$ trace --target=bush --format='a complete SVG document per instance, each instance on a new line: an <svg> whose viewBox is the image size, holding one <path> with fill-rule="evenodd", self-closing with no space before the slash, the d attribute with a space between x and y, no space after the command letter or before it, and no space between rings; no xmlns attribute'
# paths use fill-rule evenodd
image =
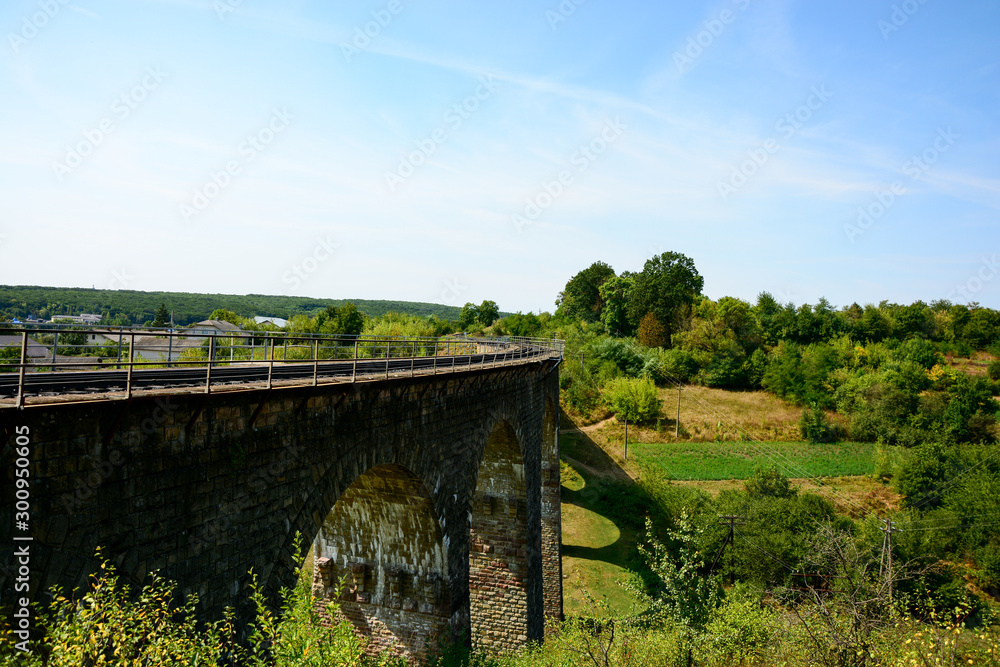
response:
<svg viewBox="0 0 1000 667"><path fill-rule="evenodd" d="M987 369L987 376L992 380L996 381L1000 381L1000 359L989 362Z"/></svg>
<svg viewBox="0 0 1000 667"><path fill-rule="evenodd" d="M812 444L838 442L843 436L843 431L839 426L829 423L823 410L815 407L810 410L803 410L800 420L800 431L803 438Z"/></svg>
<svg viewBox="0 0 1000 667"><path fill-rule="evenodd" d="M659 415L662 405L662 400L658 399L655 385L651 379L616 378L605 387L605 400L610 410L620 418L636 423L650 422Z"/></svg>
<svg viewBox="0 0 1000 667"><path fill-rule="evenodd" d="M797 488L791 486L789 478L775 466L764 468L758 465L754 469L753 473L744 482L744 489L747 495L751 498L765 497L788 498L797 495Z"/></svg>

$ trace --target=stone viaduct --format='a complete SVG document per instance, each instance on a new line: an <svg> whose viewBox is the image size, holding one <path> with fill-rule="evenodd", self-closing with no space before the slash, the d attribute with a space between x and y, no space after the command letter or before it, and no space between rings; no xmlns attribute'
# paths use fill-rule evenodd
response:
<svg viewBox="0 0 1000 667"><path fill-rule="evenodd" d="M251 567L272 600L280 588L295 585L295 534L314 547L313 591L323 600L338 598L342 614L378 649L387 648L416 657L442 636L503 652L544 636L547 624L562 615L558 434L558 358L549 358L490 368L313 386L259 387L207 394L180 391L139 393L130 399L53 402L0 411L0 439L4 477L0 523L0 605L10 605L16 569L11 569L14 519L15 428L27 427L29 440L31 599L47 601L49 586L82 587L97 567L94 550L99 546L134 587L154 570L178 583L183 594L198 593L205 619L219 618L227 605L246 618Z"/></svg>

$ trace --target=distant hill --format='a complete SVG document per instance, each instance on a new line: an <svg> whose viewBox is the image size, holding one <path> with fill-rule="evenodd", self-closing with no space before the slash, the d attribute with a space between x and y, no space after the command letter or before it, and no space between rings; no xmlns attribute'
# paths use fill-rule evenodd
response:
<svg viewBox="0 0 1000 667"><path fill-rule="evenodd" d="M460 307L420 302L354 299L329 299L251 294L247 295L205 294L181 292L155 292L34 286L18 286L0 285L0 315L21 319L31 316L47 319L60 315L101 314L108 320L119 319L119 323L141 324L154 319L156 311L162 302L174 316L174 323L184 325L206 319L215 309L224 308L243 316L260 315L287 319L298 314L312 314L330 305L340 306L349 301L353 303L363 312L374 318L392 310L423 316L434 314L443 319L454 320L459 317Z"/></svg>

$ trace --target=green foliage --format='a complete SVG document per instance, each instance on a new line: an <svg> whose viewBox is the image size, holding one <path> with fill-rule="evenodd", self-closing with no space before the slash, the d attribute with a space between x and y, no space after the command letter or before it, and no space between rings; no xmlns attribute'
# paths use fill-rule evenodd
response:
<svg viewBox="0 0 1000 667"><path fill-rule="evenodd" d="M819 343L803 347L794 342L782 341L773 351L762 381L763 386L783 398L802 404L813 404L823 407L832 407L833 398L829 381L834 370L839 364L839 355L829 343Z"/></svg>
<svg viewBox="0 0 1000 667"><path fill-rule="evenodd" d="M621 419L636 423L647 423L659 416L662 405L662 400L658 399L655 385L651 379L645 378L617 378L609 383L604 390L605 400L610 410Z"/></svg>
<svg viewBox="0 0 1000 667"><path fill-rule="evenodd" d="M681 315L694 301L695 297L700 295L705 281L695 267L693 260L683 254L674 252L665 252L646 261L642 272L636 275L628 307L628 313L631 320L637 322L648 312L652 312L667 329L667 341L669 346L671 334L679 329Z"/></svg>
<svg viewBox="0 0 1000 667"><path fill-rule="evenodd" d="M797 489L790 484L789 478L774 465L767 467L756 465L751 476L744 481L744 490L748 497L753 498L767 497L780 498L790 498L797 494Z"/></svg>
<svg viewBox="0 0 1000 667"><path fill-rule="evenodd" d="M477 310L477 321L485 327L489 327L499 318L500 314L499 309L495 301L489 300L484 300L479 306Z"/></svg>
<svg viewBox="0 0 1000 667"><path fill-rule="evenodd" d="M493 323L493 334L500 336L533 337L540 337L543 333L544 323L542 318L532 313L523 314L518 312Z"/></svg>
<svg viewBox="0 0 1000 667"><path fill-rule="evenodd" d="M697 549L702 530L696 527L687 512L683 512L678 518L676 528L667 531L667 537L675 548L671 549L655 537L651 520L646 520L646 542L638 547L647 565L656 577L656 586L651 592L637 587L636 592L644 596L649 605L647 614L655 619L668 620L694 631L705 629L720 599L720 584L714 577L703 575L704 562Z"/></svg>
<svg viewBox="0 0 1000 667"><path fill-rule="evenodd" d="M703 649L710 661L719 664L741 664L763 658L769 653L779 628L777 614L763 604L760 592L745 584L738 584L727 592L722 604L713 610L702 641Z"/></svg>
<svg viewBox="0 0 1000 667"><path fill-rule="evenodd" d="M604 306L604 302L600 289L605 282L615 277L615 272L610 266L603 262L597 261L571 278L557 299L558 312L567 317L591 322L600 320Z"/></svg>
<svg viewBox="0 0 1000 667"><path fill-rule="evenodd" d="M987 376L992 380L996 381L1000 381L1000 359L995 359L988 364L987 369Z"/></svg>
<svg viewBox="0 0 1000 667"><path fill-rule="evenodd" d="M800 422L800 430L802 437L811 443L823 443L836 442L844 436L842 429L827 420L825 412L816 406L811 409L803 410Z"/></svg>
<svg viewBox="0 0 1000 667"><path fill-rule="evenodd" d="M125 325L153 320L159 306L170 304L165 320L169 322L169 310L173 311L175 323L180 326L208 319L213 311L222 309L237 313L262 314L289 319L298 314L312 315L329 306L341 307L347 300L269 295L245 295L203 294L180 292L146 292L130 290L112 290L26 286L0 286L0 314L23 320L30 315L47 318L63 315L75 315L84 312L100 314L104 317L103 323ZM373 317L389 312L406 312L421 316L434 315L444 320L456 320L459 315L459 307L419 302L352 299L360 310Z"/></svg>
<svg viewBox="0 0 1000 667"><path fill-rule="evenodd" d="M375 660L364 655L365 643L355 635L350 623L345 620L330 627L323 626L313 604L310 573L301 572L294 590L281 590L280 610L274 611L269 606L251 570L251 601L257 612L248 629L247 642L239 641L234 612L228 608L221 620L205 625L197 621L198 596L194 593L182 602L175 597L175 583L153 574L150 581L133 596L128 586L121 583L113 565L97 553L102 565L85 592L71 600L54 589L52 602L40 614L44 637L32 643L30 654L15 651L10 635L0 632L0 662L27 666L76 667L83 665L126 665L214 667L223 663L250 667L326 667L330 665L395 665L402 667L404 661L386 656ZM327 612L335 617L337 608L332 603Z"/></svg>
<svg viewBox="0 0 1000 667"><path fill-rule="evenodd" d="M604 304L600 319L610 333L616 337L633 335L636 325L628 316L628 306L635 281L635 275L629 272L624 272L619 276L613 276L604 281L599 288L599 294Z"/></svg>
<svg viewBox="0 0 1000 667"><path fill-rule="evenodd" d="M165 304L161 303L155 314L152 322L152 326L157 327L164 327L170 320L171 315L166 308Z"/></svg>

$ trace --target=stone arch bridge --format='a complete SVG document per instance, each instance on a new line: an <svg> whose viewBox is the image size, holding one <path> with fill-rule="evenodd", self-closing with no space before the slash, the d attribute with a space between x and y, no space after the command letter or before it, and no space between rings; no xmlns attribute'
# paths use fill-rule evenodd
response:
<svg viewBox="0 0 1000 667"><path fill-rule="evenodd" d="M516 356L507 344L502 355L435 358L433 370L393 356L394 367L323 383L315 369L304 381L254 382L206 391L176 388L129 391L126 399L100 395L20 400L24 407L0 409L0 439L5 478L0 531L16 533L14 472L23 453L15 434L27 431L30 505L30 547L30 597L44 602L49 586L82 587L96 567L95 549L100 546L126 580L138 585L152 570L178 582L182 593L198 593L205 618L218 618L228 604L246 614L251 567L270 596L295 583L294 535L314 545L313 589L319 600L339 599L341 611L376 650L386 648L418 657L441 636L503 652L544 636L546 625L562 615L558 434L558 346L521 346ZM0 543L0 605L10 605L14 582L12 535Z"/></svg>

